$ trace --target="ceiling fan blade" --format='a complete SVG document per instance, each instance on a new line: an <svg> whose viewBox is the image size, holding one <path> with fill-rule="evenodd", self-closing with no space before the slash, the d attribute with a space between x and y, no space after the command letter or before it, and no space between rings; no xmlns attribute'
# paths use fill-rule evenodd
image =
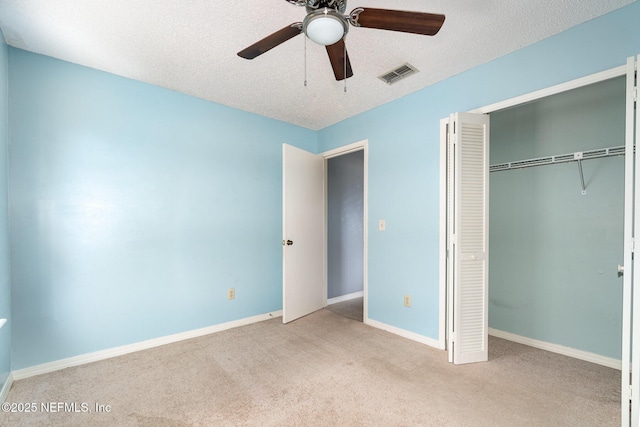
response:
<svg viewBox="0 0 640 427"><path fill-rule="evenodd" d="M292 38L296 36L302 32L302 23L294 23L268 36L248 47L238 53L238 56L247 59L253 59Z"/></svg>
<svg viewBox="0 0 640 427"><path fill-rule="evenodd" d="M339 81L353 76L352 70L348 55L346 51L344 39L340 39L336 44L325 46L331 63L336 80ZM346 77L345 74L345 65L346 67Z"/></svg>
<svg viewBox="0 0 640 427"><path fill-rule="evenodd" d="M351 24L355 26L411 33L431 36L437 34L443 24L445 19L445 15L395 10L369 8L356 8L351 13L349 17Z"/></svg>

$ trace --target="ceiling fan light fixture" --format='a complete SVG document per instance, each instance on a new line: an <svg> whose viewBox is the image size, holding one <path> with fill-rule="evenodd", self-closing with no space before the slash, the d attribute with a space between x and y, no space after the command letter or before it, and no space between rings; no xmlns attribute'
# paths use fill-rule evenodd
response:
<svg viewBox="0 0 640 427"><path fill-rule="evenodd" d="M316 43L324 46L333 45L344 37L348 31L348 24L346 18L334 10L327 8L322 8L324 9L308 14L303 21L303 30L307 37Z"/></svg>

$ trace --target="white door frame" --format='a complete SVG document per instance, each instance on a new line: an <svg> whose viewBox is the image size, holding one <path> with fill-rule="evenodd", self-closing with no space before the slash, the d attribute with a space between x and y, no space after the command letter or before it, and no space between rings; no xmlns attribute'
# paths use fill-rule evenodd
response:
<svg viewBox="0 0 640 427"><path fill-rule="evenodd" d="M320 154L325 160L325 171L324 178L325 182L324 189L325 187L324 238L324 264L325 273L324 278L325 282L324 289L324 305L327 306L328 274L327 252L328 244L328 222L327 199L328 195L327 174L327 160L336 157L358 151L363 151L364 155L363 200L363 297L363 323L368 324L368 140L363 140L324 152Z"/></svg>
<svg viewBox="0 0 640 427"><path fill-rule="evenodd" d="M622 426L640 426L640 368L640 341L639 337L640 325L640 293L636 287L640 282L640 259L635 242L640 234L640 151L636 148L640 140L640 111L637 100L638 90L637 72L640 56L628 58L627 65L626 125L625 136L625 217L624 282L623 311L622 389ZM631 400L631 410L629 414L627 405ZM633 214L633 221L628 219L628 214ZM633 324L629 326L630 316Z"/></svg>

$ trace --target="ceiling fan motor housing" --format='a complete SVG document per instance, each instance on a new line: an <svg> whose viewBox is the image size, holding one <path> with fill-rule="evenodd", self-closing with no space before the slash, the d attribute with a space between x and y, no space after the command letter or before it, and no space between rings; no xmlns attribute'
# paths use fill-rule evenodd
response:
<svg viewBox="0 0 640 427"><path fill-rule="evenodd" d="M346 6L347 0L306 0L306 9L309 14L320 9L326 8L334 10L339 13L344 14L346 10Z"/></svg>

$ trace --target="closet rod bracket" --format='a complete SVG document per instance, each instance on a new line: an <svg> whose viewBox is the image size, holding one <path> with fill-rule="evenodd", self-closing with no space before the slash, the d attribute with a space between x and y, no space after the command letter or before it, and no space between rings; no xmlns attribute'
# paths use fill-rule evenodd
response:
<svg viewBox="0 0 640 427"><path fill-rule="evenodd" d="M586 188L584 178L582 163L583 156L583 152L575 152L574 154L574 158L577 162L580 179L582 192L581 190L581 195L586 195Z"/></svg>

